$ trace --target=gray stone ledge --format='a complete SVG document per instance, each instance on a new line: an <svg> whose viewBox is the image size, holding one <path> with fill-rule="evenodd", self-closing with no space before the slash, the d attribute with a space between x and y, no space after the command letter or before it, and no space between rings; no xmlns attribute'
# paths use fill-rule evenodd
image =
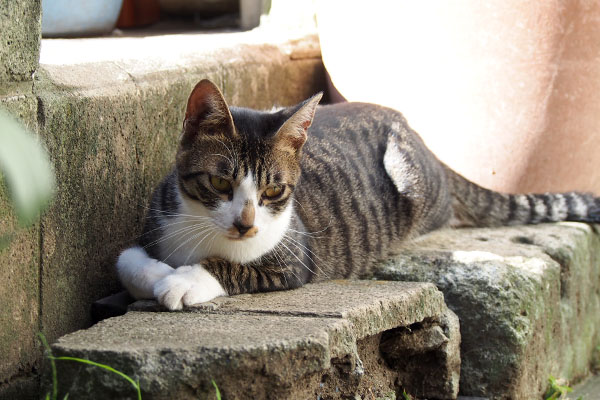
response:
<svg viewBox="0 0 600 400"><path fill-rule="evenodd" d="M304 97L324 88L323 70L318 39L315 31L275 32L265 27L248 32L216 33L191 32L187 33L124 37L68 39L44 39L42 43L39 76L50 83L53 91L79 97L122 97L128 94L139 95L141 91L150 91L184 83L191 87L181 94L186 97L195 83L203 78L209 78L218 85L231 105L270 109L275 105L291 105ZM174 99L163 97L163 103L172 104Z"/></svg>
<svg viewBox="0 0 600 400"><path fill-rule="evenodd" d="M460 318L462 341L461 347L462 367L460 388L462 395L495 398L539 398L546 388L549 376L561 377L573 382L589 373L594 350L600 341L600 241L596 226L577 223L561 223L533 226L487 229L475 229L435 232L411 243L382 265L376 276L381 279L390 280L434 282L444 294L446 303Z"/></svg>
<svg viewBox="0 0 600 400"><path fill-rule="evenodd" d="M268 293L260 293L218 298L209 303L187 311L200 311L209 310L224 313L245 312L297 316L336 318L348 319L352 324L355 337L359 339L399 326L407 326L442 313L445 307L441 293L432 285L424 286L420 283L404 282L357 281L336 280L315 284L309 284L296 290L279 292L275 295ZM155 310L156 302L136 302L130 309L141 311L148 307ZM331 293L338 293L334 298ZM421 307L414 306L421 303Z"/></svg>
<svg viewBox="0 0 600 400"><path fill-rule="evenodd" d="M304 398L320 396L363 395L369 390L379 395L396 391L400 379L404 385L411 385L409 369L397 370L389 366L380 353L381 334L395 328L404 327L419 331L421 324L436 327L443 337L434 344L416 346L412 356L444 360L431 366L426 372L421 364L420 374L428 374L439 398L456 398L460 363L458 351L460 339L456 317L445 308L441 294L433 285L397 282L337 281L306 286L297 290L228 298L215 302L216 306L192 309L182 312L152 312L134 311L120 317L107 319L89 329L64 336L53 346L55 354L83 357L108 364L139 380L144 392L144 398L157 399L203 398L213 393L211 379L215 380L225 398ZM126 398L132 390L127 383L89 367L63 362L58 364L62 390L77 398L105 397ZM152 307L150 303L138 303L137 308ZM387 338L388 347L396 337L388 334ZM426 337L429 330L425 329L419 337Z"/></svg>

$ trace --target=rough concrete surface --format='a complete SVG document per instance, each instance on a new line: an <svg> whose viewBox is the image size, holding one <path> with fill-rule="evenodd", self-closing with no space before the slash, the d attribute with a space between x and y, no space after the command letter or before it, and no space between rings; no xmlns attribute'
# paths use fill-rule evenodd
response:
<svg viewBox="0 0 600 400"><path fill-rule="evenodd" d="M582 400L592 400L598 397L600 393L600 375L594 375L574 387L573 388L573 392L569 393L569 397L573 399L578 399L581 397Z"/></svg>
<svg viewBox="0 0 600 400"><path fill-rule="evenodd" d="M409 379L407 370L397 371L383 359L380 348L382 332L424 323L443 330L443 340L426 348L415 346L414 354L455 351L447 357L457 361L460 338L456 321L448 323L441 293L430 284L360 281L356 282L337 281L307 286L297 290L223 299L213 307L196 308L183 312L130 312L123 316L105 320L89 329L64 336L53 347L56 354L85 357L95 361L105 362L141 381L144 398L171 399L202 398L214 394L211 379L216 381L224 398L335 398L396 393ZM59 363L59 376L62 391L81 399L99 395L126 399L132 392L127 383L91 368L69 363ZM432 365L437 376L458 376L460 365ZM439 398L456 398L458 387L452 385L439 393ZM137 307L152 306L147 301Z"/></svg>
<svg viewBox="0 0 600 400"><path fill-rule="evenodd" d="M354 335L359 339L399 326L406 326L433 316L441 314L445 308L443 297L434 285L423 286L419 284L402 282L361 281L336 280L317 284L310 284L293 291L283 291L276 294L262 293L221 298L215 309L220 312L257 312L290 315L344 318L352 322Z"/></svg>
<svg viewBox="0 0 600 400"><path fill-rule="evenodd" d="M28 393L23 387L29 387L29 393L38 386L35 378L31 377L31 371L38 363L40 355L36 335L39 329L39 250L40 232L38 223L26 228L19 226L9 194L0 170L0 238L10 238L8 245L3 248L0 244L0 355L0 398L15 398L8 393ZM0 108L6 110L32 131L35 132L37 127L37 99L32 95L32 82L11 83L0 82Z"/></svg>
<svg viewBox="0 0 600 400"><path fill-rule="evenodd" d="M426 320L407 327L396 328L383 333L380 346L381 353L386 362L400 373L400 379L409 394L418 398L429 399L437 399L444 398L450 393L457 394L459 390L460 370L460 327L458 318L451 310L446 309L439 321L434 322Z"/></svg>
<svg viewBox="0 0 600 400"><path fill-rule="evenodd" d="M0 0L0 95L5 82L31 80L32 75L36 69L38 63L41 31L41 0L16 1L12 0Z"/></svg>
<svg viewBox="0 0 600 400"><path fill-rule="evenodd" d="M11 240L5 248L0 245L0 379L0 385L27 374L35 363L39 355L36 336L38 330L39 292L39 278L38 274L39 256L39 224L25 230L19 226L8 196L7 190L0 173L0 237L7 237Z"/></svg>
<svg viewBox="0 0 600 400"><path fill-rule="evenodd" d="M40 355L37 344L36 334L39 328L39 241L40 236L39 223L29 228L21 228L18 223L0 170L0 240L10 238L9 244L0 247L0 320L0 398L15 398L15 394L30 396L38 389L37 379L30 373L38 362ZM33 75L38 65L40 42L41 20L41 0L22 1L0 0L0 108L5 109L35 133L37 129L37 100L33 94Z"/></svg>
<svg viewBox="0 0 600 400"><path fill-rule="evenodd" d="M398 255L383 263L377 277L390 280L434 282L443 292L448 305L460 318L462 339L461 352L462 356L461 395L497 398L537 398L545 391L549 375L567 379L573 382L589 373L593 350L600 342L600 242L596 227L579 223L560 223L535 226L489 229L476 229L436 232L407 246Z"/></svg>
<svg viewBox="0 0 600 400"><path fill-rule="evenodd" d="M31 81L26 83L10 84L4 85L4 89L8 90L8 93L4 96L0 94L0 109L4 109L17 119L33 133L37 133L37 116L38 100L33 94L33 85Z"/></svg>

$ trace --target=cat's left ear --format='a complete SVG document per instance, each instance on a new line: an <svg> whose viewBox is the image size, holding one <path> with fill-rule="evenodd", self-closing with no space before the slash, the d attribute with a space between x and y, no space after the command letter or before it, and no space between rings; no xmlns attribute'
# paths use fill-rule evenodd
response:
<svg viewBox="0 0 600 400"><path fill-rule="evenodd" d="M298 108L293 114L281 127L277 132L274 138L276 142L276 147L291 153L298 153L304 144L307 138L307 131L312 123L315 114L316 108L324 93L320 92L297 106Z"/></svg>
<svg viewBox="0 0 600 400"><path fill-rule="evenodd" d="M192 91L188 99L183 127L183 136L182 141L187 142L192 141L199 134L211 134L221 133L227 135L234 135L235 131L232 117L227 104L222 94L216 85L205 78L197 84Z"/></svg>

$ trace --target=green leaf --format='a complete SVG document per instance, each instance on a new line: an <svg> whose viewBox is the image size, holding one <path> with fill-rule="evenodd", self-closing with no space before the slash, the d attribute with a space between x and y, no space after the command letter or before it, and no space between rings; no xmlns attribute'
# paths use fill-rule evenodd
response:
<svg viewBox="0 0 600 400"><path fill-rule="evenodd" d="M0 109L0 168L6 179L12 199L15 205L20 224L26 226L34 222L39 213L48 203L53 193L54 177L52 167L46 152L35 136L30 133L18 122L6 112Z"/></svg>
<svg viewBox="0 0 600 400"><path fill-rule="evenodd" d="M548 380L549 385L544 396L544 400L555 400L563 398L567 393L572 391L572 388L567 385L562 385L560 381L552 376L550 376Z"/></svg>
<svg viewBox="0 0 600 400"><path fill-rule="evenodd" d="M215 381L213 380L211 380L213 386L214 386L216 393L215 392L216 398L217 400L221 400L221 396L220 391Z"/></svg>

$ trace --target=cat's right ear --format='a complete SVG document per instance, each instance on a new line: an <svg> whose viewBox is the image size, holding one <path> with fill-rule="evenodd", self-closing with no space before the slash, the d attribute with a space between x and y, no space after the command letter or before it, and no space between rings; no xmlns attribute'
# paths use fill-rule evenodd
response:
<svg viewBox="0 0 600 400"><path fill-rule="evenodd" d="M222 134L231 136L235 134L234 126L232 117L226 102L218 87L208 80L204 79L197 84L192 91L188 99L183 128L183 133L182 142L191 142L200 134Z"/></svg>
<svg viewBox="0 0 600 400"><path fill-rule="evenodd" d="M292 154L298 154L307 139L307 131L312 123L316 110L318 104L323 96L322 91L298 105L292 116L281 126L275 135L276 147Z"/></svg>

